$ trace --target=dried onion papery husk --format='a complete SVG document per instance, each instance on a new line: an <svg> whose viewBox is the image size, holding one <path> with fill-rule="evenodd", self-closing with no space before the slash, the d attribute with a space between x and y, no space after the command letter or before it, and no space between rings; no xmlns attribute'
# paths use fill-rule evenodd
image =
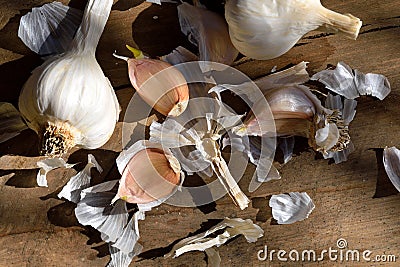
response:
<svg viewBox="0 0 400 267"><path fill-rule="evenodd" d="M64 198L74 203L78 203L81 198L81 191L86 188L90 187L91 177L91 170L94 166L100 174L103 170L92 154L88 154L88 162L84 168L70 179L66 185L62 188L61 192L57 195L60 199Z"/></svg>
<svg viewBox="0 0 400 267"><path fill-rule="evenodd" d="M385 147L383 154L383 161L385 170L388 176L392 183L399 192L400 192L400 150L395 147Z"/></svg>
<svg viewBox="0 0 400 267"><path fill-rule="evenodd" d="M216 62L231 65L234 61L239 53L233 45L229 37L228 26L224 18L218 14L208 10L205 7L193 6L187 3L183 3L178 6L178 12L179 20L182 32L189 37L189 41L198 47L199 51L199 60Z"/></svg>
<svg viewBox="0 0 400 267"><path fill-rule="evenodd" d="M362 95L370 95L379 99L382 100L389 94L391 90L389 81L385 76L378 74L370 73L364 74L356 69L352 70L348 65L343 62L338 62L336 68L332 70L332 69L323 70L315 74L311 78L311 80L316 80L324 84L326 88L348 99L354 99Z"/></svg>
<svg viewBox="0 0 400 267"><path fill-rule="evenodd" d="M167 62L155 59L145 58L140 51L131 47L127 46L130 50L134 52L135 58L131 58L119 56L114 53L115 57L125 60L128 64L128 72L131 83L136 91L145 102L160 113L166 116L179 116L186 109L189 97L189 89L185 78L179 70ZM157 79L152 79L150 78L157 74Z"/></svg>
<svg viewBox="0 0 400 267"><path fill-rule="evenodd" d="M195 158L200 160L205 166L210 166L236 205L238 205L241 209L245 209L250 201L247 197L241 190L230 172L227 164L221 154L219 141L221 140L222 134L241 122L242 115L237 115L228 111L220 101L204 98L205 103L203 107L199 107L199 110L188 111L177 118L169 118L161 124L154 121L150 127L150 141L162 144L169 148L178 148L188 146L194 146L195 150L190 154ZM192 121L189 119L186 120L184 115L197 119L197 123L189 128L180 124L179 120L186 121ZM211 111L214 106L215 108L213 113L207 113L206 110Z"/></svg>
<svg viewBox="0 0 400 267"><path fill-rule="evenodd" d="M275 1L255 0L228 0L225 5L225 17L229 26L229 32L233 45L243 54L251 58L263 60L275 58L285 53L296 44L297 41L305 34L313 30L322 30L332 32L338 32L349 38L354 39L357 37L362 23L359 19L349 14L343 15L330 10L322 6L319 0L279 0Z"/></svg>
<svg viewBox="0 0 400 267"><path fill-rule="evenodd" d="M274 219L277 220L278 224L290 224L299 221L301 221L309 217L315 206L312 200L306 192L298 193L300 192L292 192L287 194L272 195L268 205L272 208L272 214Z"/></svg>
<svg viewBox="0 0 400 267"><path fill-rule="evenodd" d="M29 127L38 133L40 141L40 154L52 156L63 154L75 146L91 149L98 148L107 142L111 136L119 116L120 108L114 91L109 81L105 76L95 57L95 51L109 15L113 1L109 0L102 0L98 1L90 0L85 10L81 24L67 52L63 54L49 58L45 63L34 70L31 77L26 81L19 98L19 109Z"/></svg>
<svg viewBox="0 0 400 267"><path fill-rule="evenodd" d="M81 195L81 199L77 205L75 212L78 221L83 225L90 225L99 231L103 240L109 243L110 247L111 257L110 266L122 266L118 263L123 263L123 266L128 266L132 259L141 252L142 247L138 242L139 236L138 220L144 220L146 211L148 211L164 202L178 190L184 179L183 173L179 171L180 177L179 184L175 186L172 192L163 192L167 194L153 201L144 195L140 201L129 201L137 203L137 210L128 222L128 212L125 200L132 200L132 198L126 196L125 192L135 192L131 195L136 195L136 200L140 199L135 193L142 184L141 182L133 183L129 180L125 180L121 179L117 194L114 191L119 180L110 181L82 190ZM136 166L127 166L132 164L131 160L142 151L149 149L155 149L164 152L171 164L179 164L168 149L148 141L138 141L130 147L122 151L117 159L117 167L123 177L130 167L137 167L141 168L144 166L137 166L138 162L134 161ZM150 195L161 192L155 192L150 189ZM144 176L149 172L143 172ZM181 167L174 165L174 168ZM149 177L140 177L142 179ZM139 179L136 175L135 179ZM142 188L146 190L150 188ZM123 195L119 195L122 191Z"/></svg>

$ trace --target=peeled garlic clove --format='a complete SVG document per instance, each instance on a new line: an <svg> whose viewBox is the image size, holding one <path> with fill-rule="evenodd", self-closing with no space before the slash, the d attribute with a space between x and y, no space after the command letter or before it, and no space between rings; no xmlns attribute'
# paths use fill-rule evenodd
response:
<svg viewBox="0 0 400 267"><path fill-rule="evenodd" d="M362 22L357 18L349 14L343 15L332 11L322 6L319 0L307 0L303 1L291 0L265 1L266 0L228 0L225 5L225 17L229 26L229 33L233 44L242 54L255 59L263 60L275 58L285 53L292 48L301 37L310 31L315 30L322 26L327 30L341 33L348 38L355 39L358 35Z"/></svg>
<svg viewBox="0 0 400 267"><path fill-rule="evenodd" d="M180 182L180 165L177 159L171 155L165 155L163 150L155 148L147 148L136 153L131 159L123 171L122 176L117 194L119 198L131 203L148 203L165 197L171 194L176 187Z"/></svg>
<svg viewBox="0 0 400 267"><path fill-rule="evenodd" d="M238 55L239 53L233 45L229 37L228 26L225 20L218 14L201 7L193 6L187 3L183 3L178 6L178 14L181 30L185 35L189 36L189 41L198 47L200 56L198 58L202 61L209 61L221 63L228 65L232 64Z"/></svg>
<svg viewBox="0 0 400 267"><path fill-rule="evenodd" d="M141 97L146 103L159 112L164 115L173 117L178 116L185 111L188 104L189 96L189 89L186 80L180 71L169 63L160 60L144 58L132 58L122 57L115 54L113 56L127 61L128 65L128 72L131 83ZM128 47L132 51L140 51L135 49Z"/></svg>
<svg viewBox="0 0 400 267"><path fill-rule="evenodd" d="M40 153L46 155L53 156L65 153L72 147L77 146L89 149L98 148L107 142L112 134L119 116L120 108L114 91L109 81L105 76L95 57L95 51L109 15L113 1L109 0L99 1L90 0L85 10L82 23L78 29L68 51L62 54L48 59L45 63L34 70L22 89L19 99L19 109L29 127L38 133L41 146Z"/></svg>
<svg viewBox="0 0 400 267"><path fill-rule="evenodd" d="M386 147L384 150L383 155L383 159L384 167L389 178L398 191L400 192L400 150L395 147L389 147L391 148Z"/></svg>
<svg viewBox="0 0 400 267"><path fill-rule="evenodd" d="M277 220L278 224L290 224L299 221L301 221L309 217L315 206L312 200L306 192L298 193L300 192L292 192L288 194L273 195L269 201L269 205L272 209L272 214L274 219Z"/></svg>

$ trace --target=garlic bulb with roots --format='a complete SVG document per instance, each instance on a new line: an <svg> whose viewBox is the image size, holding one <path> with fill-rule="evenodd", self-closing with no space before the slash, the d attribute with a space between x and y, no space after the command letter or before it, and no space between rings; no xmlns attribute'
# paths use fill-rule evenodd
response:
<svg viewBox="0 0 400 267"><path fill-rule="evenodd" d="M343 15L330 10L322 6L319 0L279 0L275 1L261 0L227 0L225 7L225 17L228 23L230 36L233 44L241 53L251 58L262 60L275 58L285 53L293 47L301 37L310 31L315 30L321 30L341 33L346 37L353 39L357 38L362 22L357 18L349 14Z"/></svg>
<svg viewBox="0 0 400 267"><path fill-rule="evenodd" d="M105 76L95 57L95 51L109 15L113 0L89 0L84 13L82 21L70 46L68 51L60 55L52 57L34 70L31 77L26 81L19 98L19 109L29 127L38 133L40 141L40 154L53 156L63 154L73 147L77 146L89 149L94 149L100 147L108 141L112 134L119 116L120 108L114 91L109 81Z"/></svg>
<svg viewBox="0 0 400 267"><path fill-rule="evenodd" d="M124 60L128 63L128 72L131 83L136 91L145 102L160 113L166 116L178 116L186 110L189 98L189 89L185 78L179 70L170 64L161 60L145 58L140 50L127 46L127 48L133 52L135 58L131 58L120 56L114 53L114 57ZM151 78L156 74L157 78Z"/></svg>

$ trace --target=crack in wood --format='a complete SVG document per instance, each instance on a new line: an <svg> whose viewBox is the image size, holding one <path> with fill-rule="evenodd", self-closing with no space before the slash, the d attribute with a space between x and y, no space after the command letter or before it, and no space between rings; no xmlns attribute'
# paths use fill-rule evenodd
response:
<svg viewBox="0 0 400 267"><path fill-rule="evenodd" d="M393 29L400 28L400 25L389 25L391 26L386 26L374 28L360 32L360 35L363 34L374 32L376 32L380 31Z"/></svg>

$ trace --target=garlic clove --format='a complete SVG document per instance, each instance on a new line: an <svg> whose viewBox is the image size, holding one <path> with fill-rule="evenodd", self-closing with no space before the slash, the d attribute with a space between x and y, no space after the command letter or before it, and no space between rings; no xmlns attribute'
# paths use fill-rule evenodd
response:
<svg viewBox="0 0 400 267"><path fill-rule="evenodd" d="M178 6L178 14L181 30L185 35L189 36L189 41L198 47L199 51L199 61L208 61L222 63L227 65L231 65L237 57L239 53L233 45L229 37L228 26L225 20L218 14L208 10L205 8L191 5L184 2Z"/></svg>
<svg viewBox="0 0 400 267"><path fill-rule="evenodd" d="M39 7L32 8L32 11L21 17L18 32L18 37L23 41L26 46L39 55L44 56L59 54L67 51L82 20L82 11L77 9L66 6L59 2L52 2Z"/></svg>
<svg viewBox="0 0 400 267"><path fill-rule="evenodd" d="M189 89L186 80L180 71L168 63L160 60L144 58L139 59L123 57L119 56L114 53L114 56L127 61L128 65L128 72L131 83L136 91L145 102L163 115L174 117L178 116L185 111L188 104L189 96Z"/></svg>
<svg viewBox="0 0 400 267"><path fill-rule="evenodd" d="M265 60L275 58L285 53L291 49L303 35L322 26L330 31L339 32L352 39L356 38L362 23L359 19L351 15L343 15L332 11L322 6L319 0L308 0L304 1L290 0L269 1L259 0L228 0L225 5L225 17L229 26L229 32L233 45L243 54L254 59Z"/></svg>
<svg viewBox="0 0 400 267"><path fill-rule="evenodd" d="M272 209L272 214L274 219L277 220L278 224L290 224L299 221L301 221L309 217L315 206L312 200L306 192L298 193L300 192L292 192L288 194L273 195L269 201L269 205Z"/></svg>
<svg viewBox="0 0 400 267"><path fill-rule="evenodd" d="M383 161L385 170L389 178L398 191L400 192L400 150L395 147L385 147L383 154Z"/></svg>
<svg viewBox="0 0 400 267"><path fill-rule="evenodd" d="M136 153L131 159L122 174L122 176L117 194L119 198L131 203L148 203L165 197L171 194L176 187L180 182L180 165L177 159L170 155L165 155L161 149L153 148L147 148Z"/></svg>

